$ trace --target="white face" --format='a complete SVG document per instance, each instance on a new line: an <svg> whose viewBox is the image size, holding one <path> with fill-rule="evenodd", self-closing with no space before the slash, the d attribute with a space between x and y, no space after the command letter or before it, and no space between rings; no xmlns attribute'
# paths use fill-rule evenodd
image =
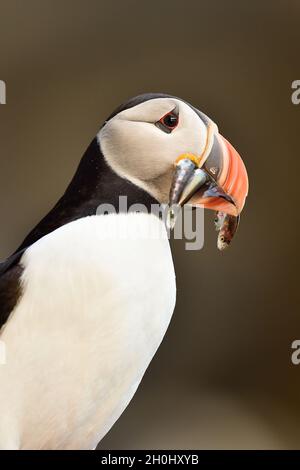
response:
<svg viewBox="0 0 300 470"><path fill-rule="evenodd" d="M207 137L207 130L205 124L192 108L183 102L174 98L156 98L140 104L121 112L111 119L99 132L98 138L104 157L109 165L116 173L144 189L162 203L167 203L175 161L182 153L190 153L200 156L205 148ZM158 122L169 113L178 117L175 127L171 129Z"/></svg>

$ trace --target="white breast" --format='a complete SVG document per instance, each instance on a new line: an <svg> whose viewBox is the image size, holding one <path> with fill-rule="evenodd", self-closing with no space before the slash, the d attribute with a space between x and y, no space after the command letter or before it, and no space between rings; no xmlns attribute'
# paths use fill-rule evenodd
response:
<svg viewBox="0 0 300 470"><path fill-rule="evenodd" d="M121 414L131 399L166 331L175 305L175 277L168 239L162 223L157 217L145 214L125 214L87 217L64 226L40 240L27 251L22 260L25 268L23 277L24 295L0 335L6 346L7 364L0 366L0 448L11 447L27 449L87 449L95 447Z"/></svg>

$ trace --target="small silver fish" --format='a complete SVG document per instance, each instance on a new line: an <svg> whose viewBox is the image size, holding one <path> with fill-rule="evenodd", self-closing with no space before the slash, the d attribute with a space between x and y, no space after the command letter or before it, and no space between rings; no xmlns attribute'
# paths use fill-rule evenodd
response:
<svg viewBox="0 0 300 470"><path fill-rule="evenodd" d="M195 163L190 160L190 159L186 158L179 161L176 165L172 183L170 191L169 200L170 205L178 204L183 191L186 186L188 182L192 177L195 171L196 167Z"/></svg>
<svg viewBox="0 0 300 470"><path fill-rule="evenodd" d="M188 158L182 159L176 164L169 196L169 209L166 220L166 224L169 229L173 229L175 225L176 219L180 208L182 204L180 201L181 196L186 186L190 179L192 179L196 168L197 168L194 162Z"/></svg>
<svg viewBox="0 0 300 470"><path fill-rule="evenodd" d="M215 221L216 229L219 230L219 233L217 241L217 246L220 251L222 251L227 248L230 244L237 230L239 223L240 216L235 216L223 213L224 212L218 212Z"/></svg>

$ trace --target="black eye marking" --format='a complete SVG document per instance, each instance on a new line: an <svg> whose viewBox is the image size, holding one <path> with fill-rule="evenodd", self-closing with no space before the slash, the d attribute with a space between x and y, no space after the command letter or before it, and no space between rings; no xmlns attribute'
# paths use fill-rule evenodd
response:
<svg viewBox="0 0 300 470"><path fill-rule="evenodd" d="M156 126L162 130L167 133L171 133L177 126L179 121L179 116L175 113L174 109L173 111L169 112L162 117L159 121L155 123Z"/></svg>

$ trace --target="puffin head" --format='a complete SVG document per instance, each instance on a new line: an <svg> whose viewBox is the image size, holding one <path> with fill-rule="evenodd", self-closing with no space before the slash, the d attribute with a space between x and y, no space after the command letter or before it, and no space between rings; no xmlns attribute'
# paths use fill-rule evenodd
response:
<svg viewBox="0 0 300 470"><path fill-rule="evenodd" d="M183 100L169 95L159 94L146 94L133 98L122 105L106 120L97 137L102 152L106 162L116 174L143 189L160 203L200 206L234 216L238 217L243 208L248 191L248 179L246 169L240 156L230 143L221 136L215 123L202 112Z"/></svg>
<svg viewBox="0 0 300 470"><path fill-rule="evenodd" d="M224 249L230 242L238 226L239 215L243 208L248 190L248 181L246 169L239 155L229 142L221 136L215 123L203 113L182 99L163 94L144 94L131 99L120 106L110 115L85 152L73 177L64 194L56 205L28 235L5 266L7 270L22 254L26 249L42 237L64 225L80 218L97 214L99 207L107 206L121 212L142 204L147 210L151 209L153 204L169 204L170 227L176 218L172 216L172 205L182 206L186 205L199 206L217 211L215 222L219 234L218 243L219 249ZM120 207L120 196L127 196L126 207Z"/></svg>

